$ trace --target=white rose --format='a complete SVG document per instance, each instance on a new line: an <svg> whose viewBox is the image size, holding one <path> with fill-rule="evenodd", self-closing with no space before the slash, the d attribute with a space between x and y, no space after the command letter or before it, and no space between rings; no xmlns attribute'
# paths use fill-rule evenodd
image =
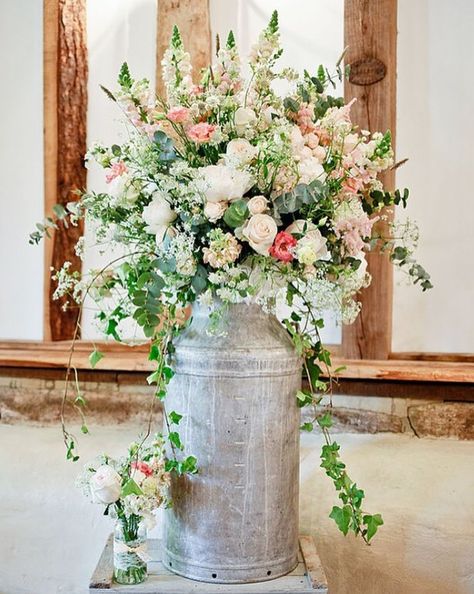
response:
<svg viewBox="0 0 474 594"><path fill-rule="evenodd" d="M261 214L265 212L268 208L268 200L263 196L259 195L251 198L248 202L247 206L251 215Z"/></svg>
<svg viewBox="0 0 474 594"><path fill-rule="evenodd" d="M234 115L234 119L236 130L238 134L243 134L248 126L254 124L257 119L255 112L250 108L239 107L236 111Z"/></svg>
<svg viewBox="0 0 474 594"><path fill-rule="evenodd" d="M253 183L252 176L247 172L238 170L222 164L217 165L212 165L200 168L199 171L202 175L202 179L197 181L197 186L203 193L208 202L234 201L242 198L245 193L252 187Z"/></svg>
<svg viewBox="0 0 474 594"><path fill-rule="evenodd" d="M222 217L226 210L229 202L223 201L220 202L207 202L204 208L204 214L210 222L214 223Z"/></svg>
<svg viewBox="0 0 474 594"><path fill-rule="evenodd" d="M239 166L248 164L258 155L258 149L251 144L247 139L238 138L230 141L227 146L225 160L227 165Z"/></svg>
<svg viewBox="0 0 474 594"><path fill-rule="evenodd" d="M148 233L157 235L157 243L161 243L171 222L175 220L177 216L176 212L172 210L167 199L161 193L155 193L152 200L143 210L142 217L147 226L145 229Z"/></svg>
<svg viewBox="0 0 474 594"><path fill-rule="evenodd" d="M90 488L93 502L108 505L116 502L120 498L121 490L121 477L113 468L107 465L101 465L92 476L90 480Z"/></svg>
<svg viewBox="0 0 474 594"><path fill-rule="evenodd" d="M299 219L293 222L285 231L291 234L304 236L298 240L295 250L297 260L306 265L310 265L319 259L325 258L328 254L326 245L327 241L322 235L315 225L312 222Z"/></svg>
<svg viewBox="0 0 474 594"><path fill-rule="evenodd" d="M268 251L272 244L278 231L276 222L274 220L271 216L264 214L256 214L251 217L248 220L242 230L242 234L247 240L252 248L258 253L262 255L268 255Z"/></svg>

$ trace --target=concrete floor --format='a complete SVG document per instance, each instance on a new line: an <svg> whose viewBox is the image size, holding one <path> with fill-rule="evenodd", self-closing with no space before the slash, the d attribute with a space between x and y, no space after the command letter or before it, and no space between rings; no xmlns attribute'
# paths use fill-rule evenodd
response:
<svg viewBox="0 0 474 594"><path fill-rule="evenodd" d="M330 482L319 468L320 436L306 435L302 437L301 496L301 532L314 534L333 594L474 594L474 442L420 439L398 434L356 435L339 434L337 438L352 476L367 493L367 511L383 513L385 523L370 548L354 538L341 536L327 515L336 501ZM102 516L98 507L86 503L72 485L80 466L65 462L59 429L1 425L0 433L0 594L86 594L88 581L111 525L111 521ZM137 427L121 425L99 429L81 440L81 454L84 463L100 450L119 455L122 446L137 436Z"/></svg>

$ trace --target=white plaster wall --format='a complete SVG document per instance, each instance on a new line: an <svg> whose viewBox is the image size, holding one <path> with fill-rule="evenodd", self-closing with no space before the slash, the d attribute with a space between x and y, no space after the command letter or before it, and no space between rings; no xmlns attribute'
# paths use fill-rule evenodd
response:
<svg viewBox="0 0 474 594"><path fill-rule="evenodd" d="M313 534L329 580L330 594L474 594L474 477L472 470L473 442L419 439L398 434L373 435L337 435L352 477L367 491L367 510L382 513L386 521L370 548L352 537L344 538L327 516L332 506L337 503L331 483L319 467L320 439L318 435L304 435L302 441L300 532ZM0 594L87 594L89 579L112 524L109 519L101 515L100 507L87 503L72 484L81 464L66 463L59 429L0 425ZM139 430L136 426L123 425L108 427L92 428L92 434L80 440L80 452L84 463L102 450L117 456Z"/></svg>
<svg viewBox="0 0 474 594"><path fill-rule="evenodd" d="M472 141L474 135L472 57L474 53L474 3L470 0L447 2L443 0L399 0L398 79L397 157L411 160L397 172L397 186L412 188L408 215L419 222L421 234L419 259L431 273L435 288L424 294L416 288L408 287L400 276L394 292L393 335L393 351L407 351L474 352L474 270L473 227L474 217L472 173L474 165L474 151Z"/></svg>
<svg viewBox="0 0 474 594"><path fill-rule="evenodd" d="M116 81L122 62L128 62L132 75L136 78L148 78L153 89L155 77L156 49L157 0L87 0L87 31L89 67L87 140L89 146L97 140L107 145L124 142L126 133L119 108L108 99L100 87L100 84L112 90L117 87ZM93 227L86 225L86 240L89 247L83 265L85 270L105 266L114 256L109 249L102 255L94 245ZM103 338L94 320L93 302L89 302L84 310L82 325L84 338ZM94 165L88 170L88 187L97 191L107 191L102 168ZM132 337L135 326L130 333Z"/></svg>
<svg viewBox="0 0 474 594"><path fill-rule="evenodd" d="M28 245L28 235L43 218L43 124L42 101L43 94L42 77L42 2L38 0L1 0L0 5L0 34L1 78L0 106L1 120L0 145L0 259L1 265L0 280L0 339L42 339L43 267L43 248Z"/></svg>

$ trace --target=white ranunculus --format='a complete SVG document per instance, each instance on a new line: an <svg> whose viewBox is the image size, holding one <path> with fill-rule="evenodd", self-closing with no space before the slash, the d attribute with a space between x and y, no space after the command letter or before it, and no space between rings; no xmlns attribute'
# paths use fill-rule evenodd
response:
<svg viewBox="0 0 474 594"><path fill-rule="evenodd" d="M227 165L235 166L236 167L249 164L258 154L258 149L251 144L248 140L241 138L237 138L230 141L227 146L225 160Z"/></svg>
<svg viewBox="0 0 474 594"><path fill-rule="evenodd" d="M116 502L120 498L121 490L121 477L111 466L105 465L101 465L92 476L90 480L90 488L93 502L108 505Z"/></svg>
<svg viewBox="0 0 474 594"><path fill-rule="evenodd" d="M262 255L268 255L268 251L272 244L278 231L276 222L271 216L264 214L256 214L249 218L242 230L242 234L247 240L252 248L258 253Z"/></svg>
<svg viewBox="0 0 474 594"><path fill-rule="evenodd" d="M296 256L299 262L306 265L312 265L316 260L325 258L328 253L326 245L327 241L313 223L305 220L300 219L293 222L286 230L286 232L294 235L303 236L298 239L295 251Z"/></svg>
<svg viewBox="0 0 474 594"><path fill-rule="evenodd" d="M251 108L239 107L236 111L234 115L234 119L236 130L238 134L243 134L248 126L254 124L257 119L255 112Z"/></svg>
<svg viewBox="0 0 474 594"><path fill-rule="evenodd" d="M222 164L210 165L199 169L202 179L197 181L198 188L202 191L205 197L208 202L215 202L232 201L241 199L246 192L252 187L253 183L252 176L247 172L238 170Z"/></svg>
<svg viewBox="0 0 474 594"><path fill-rule="evenodd" d="M268 201L263 195L259 195L251 198L247 203L248 209L251 215L261 214L265 212L268 208Z"/></svg>
<svg viewBox="0 0 474 594"><path fill-rule="evenodd" d="M210 222L214 223L221 218L224 214L228 206L228 202L224 201L219 202L207 202L204 208L204 214Z"/></svg>
<svg viewBox="0 0 474 594"><path fill-rule="evenodd" d="M172 210L168 201L162 193L156 192L153 196L152 200L143 210L142 217L147 226L145 229L148 233L156 235L158 244L159 242L160 244L170 224L175 220L177 216L176 212Z"/></svg>

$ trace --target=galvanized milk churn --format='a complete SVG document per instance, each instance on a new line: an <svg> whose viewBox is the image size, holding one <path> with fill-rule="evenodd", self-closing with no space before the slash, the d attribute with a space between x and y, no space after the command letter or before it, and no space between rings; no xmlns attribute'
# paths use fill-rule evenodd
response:
<svg viewBox="0 0 474 594"><path fill-rule="evenodd" d="M195 580L224 583L241 583L267 580L289 573L297 565L298 543L299 438L299 415L295 395L301 383L301 363L286 332L275 317L266 313L257 305L231 305L224 321L225 334L213 335L208 332L208 309L196 305L193 311L193 322L176 343L175 377L170 382L166 407L183 415L180 425L180 435L186 446L186 453L198 457L199 474L172 479L171 490L173 505L164 512L163 563L171 571Z"/></svg>

